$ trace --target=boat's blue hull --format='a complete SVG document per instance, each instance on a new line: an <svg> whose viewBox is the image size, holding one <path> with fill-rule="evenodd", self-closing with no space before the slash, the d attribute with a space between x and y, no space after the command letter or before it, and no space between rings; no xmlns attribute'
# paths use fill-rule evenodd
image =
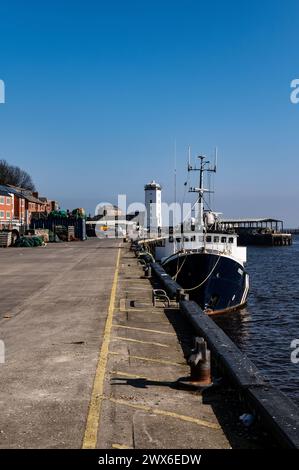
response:
<svg viewBox="0 0 299 470"><path fill-rule="evenodd" d="M191 300L195 300L202 308L209 313L220 313L236 309L245 305L248 293L248 275L241 264L231 257L207 252L189 252L185 253L178 253L163 261L162 265L166 272L172 276L186 291L189 295Z"/></svg>

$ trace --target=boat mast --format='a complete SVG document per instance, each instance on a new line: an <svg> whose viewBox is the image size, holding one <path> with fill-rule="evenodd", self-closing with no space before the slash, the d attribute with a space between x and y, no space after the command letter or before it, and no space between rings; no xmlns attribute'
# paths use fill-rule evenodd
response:
<svg viewBox="0 0 299 470"><path fill-rule="evenodd" d="M209 193L214 192L203 187L204 181L204 171L211 172L216 172L216 164L212 167L205 167L210 163L205 156L201 155L197 157L200 161L200 168L193 167L190 162L190 157L188 164L188 171L199 171L199 187L190 187L188 192L198 193L198 198L195 205L196 210L196 214L198 229L201 230L204 228L204 222L203 218L204 210L204 202L203 197L204 193L208 192Z"/></svg>

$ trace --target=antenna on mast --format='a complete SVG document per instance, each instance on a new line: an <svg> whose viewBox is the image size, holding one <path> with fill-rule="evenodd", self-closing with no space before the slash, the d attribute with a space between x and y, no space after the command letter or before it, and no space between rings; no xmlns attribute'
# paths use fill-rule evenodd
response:
<svg viewBox="0 0 299 470"><path fill-rule="evenodd" d="M189 172L192 168L191 163L191 148L189 144L188 149L188 170Z"/></svg>
<svg viewBox="0 0 299 470"><path fill-rule="evenodd" d="M215 162L214 167L214 171L216 174L217 169L217 165L218 153L218 149L216 145L215 149L214 160Z"/></svg>

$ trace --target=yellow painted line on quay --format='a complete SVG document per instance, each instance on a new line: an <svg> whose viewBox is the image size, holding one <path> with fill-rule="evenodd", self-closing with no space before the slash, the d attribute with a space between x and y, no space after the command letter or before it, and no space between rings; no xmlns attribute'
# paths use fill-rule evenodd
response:
<svg viewBox="0 0 299 470"><path fill-rule="evenodd" d="M157 382L168 382L165 380L166 381L161 381L161 377L159 378L154 378L143 375L139 375L133 374L126 372L118 371L114 371L113 370L112 375L121 377L125 378L138 379L143 379L148 381ZM115 377L116 379L118 378L116 377Z"/></svg>
<svg viewBox="0 0 299 470"><path fill-rule="evenodd" d="M142 379L153 382L160 382L162 386L164 382L171 382L166 380L161 380L161 377L157 378L150 377L143 375L139 375L133 374L126 372L118 371L114 371L110 374L114 376L119 376L120 378L137 379ZM117 380L117 377L114 378Z"/></svg>
<svg viewBox="0 0 299 470"><path fill-rule="evenodd" d="M104 332L103 339L95 375L91 397L88 412L85 431L82 446L83 449L91 449L96 447L99 422L103 397L104 382L109 350L109 346L112 327L114 309L115 305L116 292L118 279L120 259L121 249L119 248L118 250L115 271L113 280L107 317Z"/></svg>
<svg viewBox="0 0 299 470"><path fill-rule="evenodd" d="M150 292L148 286L148 285L141 286L137 286L133 285L135 286L126 286L125 291L133 290L139 292ZM134 281L135 283L135 280Z"/></svg>
<svg viewBox="0 0 299 470"><path fill-rule="evenodd" d="M132 314L132 313L141 314L145 314L150 317L153 315L159 315L164 317L164 318L166 317L164 311L165 310L158 312L160 311L150 311L147 309L129 308L127 308L124 310L119 309L119 312L115 312L121 314L127 313ZM169 322L168 323L169 325Z"/></svg>
<svg viewBox="0 0 299 470"><path fill-rule="evenodd" d="M149 379L149 378L144 375L140 375L132 374L127 372L117 371L112 371L112 375L122 376L125 377L137 379L142 379L149 380ZM151 380L153 380L154 379L150 379Z"/></svg>
<svg viewBox="0 0 299 470"><path fill-rule="evenodd" d="M187 422L195 424L200 426L205 427L216 430L220 430L221 428L219 424L185 415L180 414L175 412L168 411L154 407L152 407L135 403L122 399L118 399L111 397L103 397L106 399L116 404L125 406L151 413L157 415L178 419Z"/></svg>
<svg viewBox="0 0 299 470"><path fill-rule="evenodd" d="M111 447L114 449L132 449L132 447L122 444L113 443Z"/></svg>
<svg viewBox="0 0 299 470"><path fill-rule="evenodd" d="M181 367L185 365L185 363L181 363L169 361L167 360L150 358L146 357L131 355L124 355L120 353L112 351L110 351L109 354L113 355L122 356L129 359L133 359L150 362L159 363L164 365L168 365L179 366Z"/></svg>
<svg viewBox="0 0 299 470"><path fill-rule="evenodd" d="M165 335L175 336L175 333L171 332L166 332L158 330L147 329L138 327L134 327L130 326L113 324L112 326L115 328L121 328L125 329L136 330L145 332L154 333Z"/></svg>
<svg viewBox="0 0 299 470"><path fill-rule="evenodd" d="M146 341L130 338L115 336L113 336L113 340L118 340L132 342L143 344L151 345L160 347L169 348L169 345L164 344L160 343Z"/></svg>
<svg viewBox="0 0 299 470"><path fill-rule="evenodd" d="M120 298L119 312L122 313L143 313L149 315L161 315L165 316L164 308L159 307L155 307L154 308L152 304L150 304L151 308L150 312L148 306L146 306L143 308L138 308L126 306L126 300L127 299L123 298L121 300Z"/></svg>

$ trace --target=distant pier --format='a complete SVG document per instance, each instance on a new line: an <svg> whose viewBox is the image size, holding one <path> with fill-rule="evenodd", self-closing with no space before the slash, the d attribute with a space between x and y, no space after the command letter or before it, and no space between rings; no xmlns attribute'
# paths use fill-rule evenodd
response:
<svg viewBox="0 0 299 470"><path fill-rule="evenodd" d="M292 233L285 233L283 225L283 221L281 220L270 218L246 218L242 219L223 219L221 222L225 230L234 230L238 235L238 245L244 246L251 245L278 246L288 246L292 244Z"/></svg>

